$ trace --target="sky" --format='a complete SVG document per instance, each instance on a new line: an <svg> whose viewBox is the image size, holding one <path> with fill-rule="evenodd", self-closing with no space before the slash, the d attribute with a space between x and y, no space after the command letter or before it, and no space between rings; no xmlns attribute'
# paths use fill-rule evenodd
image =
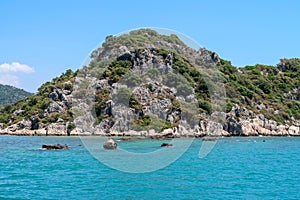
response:
<svg viewBox="0 0 300 200"><path fill-rule="evenodd" d="M218 53L221 58L231 61L233 65L238 66L253 65L258 63L272 65L276 65L281 58L300 57L300 11L300 1L294 0L253 0L249 1L235 0L218 0L210 1L206 0L166 1L159 0L145 1L128 1L66 0L0 0L0 83L19 87L31 92L36 92L41 84L59 75L68 69L76 70L82 65L92 50L101 44L107 35L115 35L122 32L142 27L158 27L171 29L182 33L190 37L203 47Z"/></svg>

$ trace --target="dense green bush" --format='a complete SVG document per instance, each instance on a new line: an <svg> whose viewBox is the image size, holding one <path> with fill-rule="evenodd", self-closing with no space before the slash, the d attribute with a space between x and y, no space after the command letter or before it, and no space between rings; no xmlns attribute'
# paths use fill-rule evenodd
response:
<svg viewBox="0 0 300 200"><path fill-rule="evenodd" d="M117 61L113 61L109 66L103 73L101 78L107 78L114 83L120 80L120 78L128 72L132 68L132 64L130 61L126 60L121 60Z"/></svg>
<svg viewBox="0 0 300 200"><path fill-rule="evenodd" d="M212 109L211 102L204 100L198 100L199 104L199 108L201 109L205 112L209 114L210 114L212 113Z"/></svg>

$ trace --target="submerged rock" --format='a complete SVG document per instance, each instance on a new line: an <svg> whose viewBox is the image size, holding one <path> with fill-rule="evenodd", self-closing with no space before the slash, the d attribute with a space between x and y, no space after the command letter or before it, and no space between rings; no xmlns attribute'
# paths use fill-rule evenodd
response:
<svg viewBox="0 0 300 200"><path fill-rule="evenodd" d="M69 149L68 145L64 144L66 145L56 144L52 145L44 144L42 145L42 149L49 150L60 150Z"/></svg>
<svg viewBox="0 0 300 200"><path fill-rule="evenodd" d="M106 141L105 141L103 145L103 148L109 150L115 150L117 148L117 144L114 140L110 139Z"/></svg>
<svg viewBox="0 0 300 200"><path fill-rule="evenodd" d="M174 145L167 143L163 143L162 142L161 147L170 147Z"/></svg>

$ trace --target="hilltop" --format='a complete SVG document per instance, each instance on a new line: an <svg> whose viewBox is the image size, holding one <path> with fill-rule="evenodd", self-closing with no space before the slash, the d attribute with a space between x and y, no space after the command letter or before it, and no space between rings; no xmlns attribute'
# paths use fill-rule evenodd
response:
<svg viewBox="0 0 300 200"><path fill-rule="evenodd" d="M300 135L299 129L300 123L300 59L296 58L288 59L281 59L276 66L272 66L260 64L239 68L232 66L231 62L220 58L218 54L203 48L196 50L189 47L175 35L161 35L151 29L141 29L119 36L108 36L102 46L92 52L90 62L75 72L68 70L60 76L44 84L39 88L38 93L14 104L6 106L1 112L0 121L2 128L2 134L49 135L118 135L157 136L168 135L168 137L187 136L194 136L199 137L207 135L219 136L280 135Z"/></svg>
<svg viewBox="0 0 300 200"><path fill-rule="evenodd" d="M14 103L21 99L23 99L31 95L33 94L21 89L11 86L7 85L4 85L0 84L0 108L6 105Z"/></svg>

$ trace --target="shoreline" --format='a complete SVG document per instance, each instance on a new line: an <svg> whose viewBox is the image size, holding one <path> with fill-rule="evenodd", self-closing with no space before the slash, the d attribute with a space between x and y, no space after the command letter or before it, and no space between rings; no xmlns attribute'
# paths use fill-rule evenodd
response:
<svg viewBox="0 0 300 200"><path fill-rule="evenodd" d="M71 135L57 133L59 134L47 134L33 133L29 133L26 131L25 133L21 133L19 131L14 133L0 132L0 136L15 136L36 137L68 137L72 138L73 137L91 137L120 138L125 141L125 140L138 139L146 139L163 140L167 140L185 138L196 138L194 139L201 138L216 138L216 140L219 138L235 138L233 137L241 138L256 137L254 138L267 137L300 137L300 135L277 135L279 134L271 135L254 135L256 134L250 135L198 135L194 134L182 135L165 135L161 134L149 135L135 135L137 134L132 135L128 134L124 135L123 133L115 134L69 134Z"/></svg>

